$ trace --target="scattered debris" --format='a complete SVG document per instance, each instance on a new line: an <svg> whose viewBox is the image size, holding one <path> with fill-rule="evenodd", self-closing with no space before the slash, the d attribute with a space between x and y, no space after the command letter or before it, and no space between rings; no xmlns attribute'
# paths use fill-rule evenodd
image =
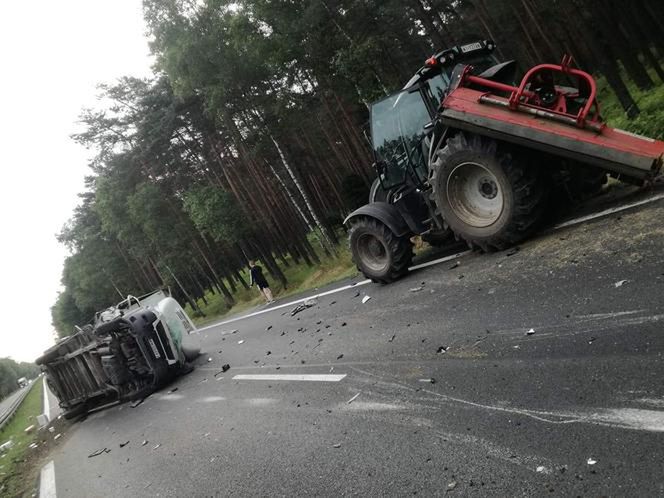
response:
<svg viewBox="0 0 664 498"><path fill-rule="evenodd" d="M130 441L125 441L127 442L121 443L120 442L119 447L122 448L129 444Z"/></svg>
<svg viewBox="0 0 664 498"><path fill-rule="evenodd" d="M353 297L354 298L356 298L360 296L360 291L358 290Z"/></svg>
<svg viewBox="0 0 664 498"><path fill-rule="evenodd" d="M365 295L362 300L362 304L364 304L370 300L371 298L370 296L366 295Z"/></svg>
<svg viewBox="0 0 664 498"><path fill-rule="evenodd" d="M359 391L357 394L353 396L350 400L347 401L347 404L351 404L353 401L359 397L361 393Z"/></svg>
<svg viewBox="0 0 664 498"><path fill-rule="evenodd" d="M626 282L627 284L628 280L621 280L615 283L614 284L615 288L617 288L622 287Z"/></svg>
<svg viewBox="0 0 664 498"><path fill-rule="evenodd" d="M520 247L517 246L509 250L506 254L507 257L510 257L516 254L520 251Z"/></svg>
<svg viewBox="0 0 664 498"><path fill-rule="evenodd" d="M141 404L143 403L145 398L144 398L137 400L131 403L131 408L135 408Z"/></svg>
<svg viewBox="0 0 664 498"><path fill-rule="evenodd" d="M267 351L266 354L266 356L268 356L272 354L272 352L271 351Z"/></svg>
<svg viewBox="0 0 664 498"><path fill-rule="evenodd" d="M171 394L179 390L179 389L180 388L176 387L174 388L170 390L169 390L167 394Z"/></svg>
<svg viewBox="0 0 664 498"><path fill-rule="evenodd" d="M594 465L598 462L592 458L588 458L587 463L589 465Z"/></svg>
<svg viewBox="0 0 664 498"><path fill-rule="evenodd" d="M591 337L588 341L588 344L592 344L596 339L595 337Z"/></svg>
<svg viewBox="0 0 664 498"><path fill-rule="evenodd" d="M106 453L110 453L110 451L112 451L105 447L105 448L98 450L88 455L88 458L92 458L100 455Z"/></svg>
<svg viewBox="0 0 664 498"><path fill-rule="evenodd" d="M291 316L294 316L299 313L305 310L318 304L318 301L314 299L308 299L291 310Z"/></svg>
<svg viewBox="0 0 664 498"><path fill-rule="evenodd" d="M413 293L418 292L423 290L423 287L421 286L417 286L419 287L410 288L409 291Z"/></svg>
<svg viewBox="0 0 664 498"><path fill-rule="evenodd" d="M343 358L344 356L344 354L339 354L341 355L338 355L336 359L339 360Z"/></svg>
<svg viewBox="0 0 664 498"><path fill-rule="evenodd" d="M449 270L452 270L458 268L460 266L460 262L458 261L456 261L453 265L449 267Z"/></svg>
<svg viewBox="0 0 664 498"><path fill-rule="evenodd" d="M344 321L341 325L341 327L343 327L347 326L347 323L345 322Z"/></svg>
<svg viewBox="0 0 664 498"><path fill-rule="evenodd" d="M424 379L419 379L419 382L435 384L436 382L437 381L433 378L422 378Z"/></svg>
<svg viewBox="0 0 664 498"><path fill-rule="evenodd" d="M49 427L48 430L50 433L54 433L55 432L55 428L53 427Z"/></svg>
<svg viewBox="0 0 664 498"><path fill-rule="evenodd" d="M29 445L29 448L31 449L35 449L39 446L38 445L37 443L33 443Z"/></svg>
<svg viewBox="0 0 664 498"><path fill-rule="evenodd" d="M57 440L63 436L61 435L63 434L59 433L54 436L54 440Z"/></svg>
<svg viewBox="0 0 664 498"><path fill-rule="evenodd" d="M281 336L283 336L287 333L284 331L282 331L280 335Z"/></svg>
<svg viewBox="0 0 664 498"><path fill-rule="evenodd" d="M272 329L273 327L274 326L270 325L266 328L266 331L268 331Z"/></svg>
<svg viewBox="0 0 664 498"><path fill-rule="evenodd" d="M224 372L225 372L231 368L229 364L224 364L221 371Z"/></svg>
<svg viewBox="0 0 664 498"><path fill-rule="evenodd" d="M144 446L148 444L148 440L143 440L141 446Z"/></svg>
<svg viewBox="0 0 664 498"><path fill-rule="evenodd" d="M449 346L441 346L437 349L437 353L439 354L443 354L446 353L449 348Z"/></svg>
<svg viewBox="0 0 664 498"><path fill-rule="evenodd" d="M337 449L341 447L341 444L339 443L337 443L333 445L333 448L337 448Z"/></svg>
<svg viewBox="0 0 664 498"><path fill-rule="evenodd" d="M535 334L535 330L532 328L528 330L525 335L531 335Z"/></svg>
<svg viewBox="0 0 664 498"><path fill-rule="evenodd" d="M542 473L546 470L544 466L539 466L536 468L536 472L541 473Z"/></svg>
<svg viewBox="0 0 664 498"><path fill-rule="evenodd" d="M336 301L331 301L329 305L331 306L337 303Z"/></svg>
<svg viewBox="0 0 664 498"><path fill-rule="evenodd" d="M24 430L25 433L29 433L34 430L35 426L34 424L29 426Z"/></svg>
<svg viewBox="0 0 664 498"><path fill-rule="evenodd" d="M154 446L153 449L154 450L158 449L161 445L162 444L158 444Z"/></svg>
<svg viewBox="0 0 664 498"><path fill-rule="evenodd" d="M388 342L393 342L396 337L395 333L394 335L392 335L390 339L389 338Z"/></svg>
<svg viewBox="0 0 664 498"><path fill-rule="evenodd" d="M246 341L242 340L239 340L238 343L240 345L244 343Z"/></svg>
<svg viewBox="0 0 664 498"><path fill-rule="evenodd" d="M210 357L209 356L207 360L208 364L210 362L212 362L212 358Z"/></svg>
<svg viewBox="0 0 664 498"><path fill-rule="evenodd" d="M457 485L457 481L451 481L447 486L447 490L453 490L455 489Z"/></svg>

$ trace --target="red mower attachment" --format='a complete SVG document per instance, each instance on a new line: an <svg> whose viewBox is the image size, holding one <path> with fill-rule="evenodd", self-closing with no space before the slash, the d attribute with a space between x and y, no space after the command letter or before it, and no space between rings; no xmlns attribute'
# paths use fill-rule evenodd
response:
<svg viewBox="0 0 664 498"><path fill-rule="evenodd" d="M616 174L639 180L648 180L659 172L664 154L664 142L608 127L601 119L595 80L590 74L571 67L572 59L567 55L560 65L546 64L535 66L526 73L518 87L472 75L470 66L458 66L453 74L449 93L442 103L441 120L446 125L603 168ZM558 84L561 80L575 86L565 86Z"/></svg>

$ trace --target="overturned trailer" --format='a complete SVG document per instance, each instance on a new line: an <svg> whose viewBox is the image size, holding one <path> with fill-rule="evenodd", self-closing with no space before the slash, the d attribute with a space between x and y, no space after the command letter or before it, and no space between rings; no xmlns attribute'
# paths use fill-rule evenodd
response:
<svg viewBox="0 0 664 498"><path fill-rule="evenodd" d="M116 305L96 314L93 324L77 327L74 334L62 340L43 354L36 362L46 374L48 385L57 397L67 419L83 414L92 409L114 401L123 401L143 398L178 375L190 371L192 367L189 362L199 354L200 350L191 334L196 333L196 327L176 300L159 291L140 298L131 296Z"/></svg>

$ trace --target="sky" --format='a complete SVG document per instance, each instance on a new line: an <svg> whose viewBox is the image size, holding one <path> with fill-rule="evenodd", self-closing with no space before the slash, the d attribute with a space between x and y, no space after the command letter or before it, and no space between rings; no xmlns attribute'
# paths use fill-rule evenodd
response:
<svg viewBox="0 0 664 498"><path fill-rule="evenodd" d="M55 236L70 217L79 200L77 194L84 189L84 177L89 171L87 165L91 153L71 140L70 135L80 129L77 121L82 108L96 106L97 83L111 82L124 75L148 77L153 60L150 56L141 9L141 0L7 0L0 2L0 168L2 183L0 194L0 224L2 231L0 250L0 301L3 307L3 325L0 329L0 357L10 357L18 361L33 361L55 341L50 310L61 288L60 279L66 249L57 242Z"/></svg>

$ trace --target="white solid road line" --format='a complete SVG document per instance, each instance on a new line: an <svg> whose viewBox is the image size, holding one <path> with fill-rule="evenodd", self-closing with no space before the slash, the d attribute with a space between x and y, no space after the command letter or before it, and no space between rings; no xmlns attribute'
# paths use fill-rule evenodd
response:
<svg viewBox="0 0 664 498"><path fill-rule="evenodd" d="M561 223L553 227L553 230L571 226L615 213L660 200L664 198L664 193L661 193L654 196L631 203L620 206L618 206L594 213Z"/></svg>
<svg viewBox="0 0 664 498"><path fill-rule="evenodd" d="M327 382L338 382L345 378L347 374L312 374L308 375L304 374L266 374L260 375L244 374L234 375L233 380L247 380L270 381L277 381L281 380L286 381L304 381Z"/></svg>
<svg viewBox="0 0 664 498"><path fill-rule="evenodd" d="M40 478L40 485L39 498L57 498L56 491L55 474L54 467L54 463L55 462L51 461L43 467L41 471Z"/></svg>
<svg viewBox="0 0 664 498"><path fill-rule="evenodd" d="M47 421L51 420L50 410L50 406L48 393L48 389L46 381L46 375L44 375L43 378L43 413L46 417Z"/></svg>
<svg viewBox="0 0 664 498"><path fill-rule="evenodd" d="M198 329L198 332L203 332L220 326L288 307L291 307L304 302L310 299L315 299L351 289L371 283L371 280L364 280L351 285L347 285L321 293L285 303L238 317L223 321ZM564 222L554 226L551 230L553 231L572 226L605 216L664 199L664 192L654 196L631 203L611 208ZM439 264L469 255L473 252L469 250L410 267L409 270L415 270Z"/></svg>

